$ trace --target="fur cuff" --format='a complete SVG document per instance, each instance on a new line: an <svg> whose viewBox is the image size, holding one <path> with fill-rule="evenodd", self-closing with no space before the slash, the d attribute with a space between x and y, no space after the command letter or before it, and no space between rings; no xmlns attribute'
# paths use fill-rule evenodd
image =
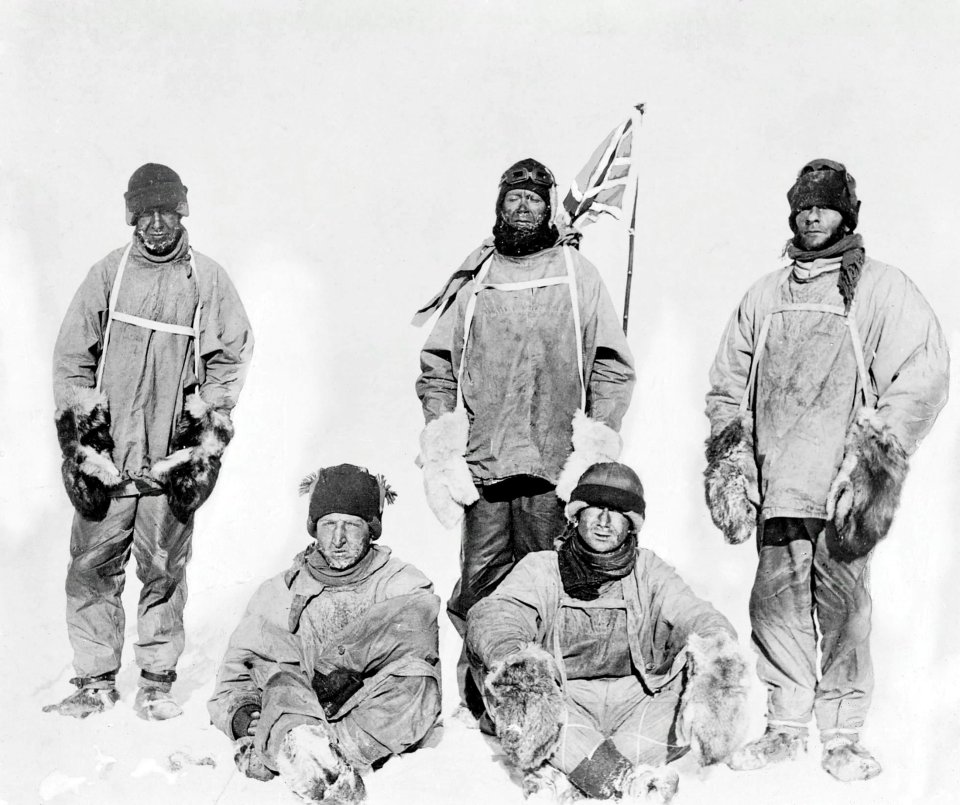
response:
<svg viewBox="0 0 960 805"><path fill-rule="evenodd" d="M444 527L451 528L458 524L463 516L463 507L473 503L480 497L465 459L469 429L467 415L465 409L458 409L443 414L426 425L420 436L420 452L419 461L422 467L424 487L428 504L437 518Z"/></svg>
<svg viewBox="0 0 960 805"><path fill-rule="evenodd" d="M584 472L595 463L618 461L622 448L622 439L618 433L601 421L590 418L583 411L577 410L572 421L573 430L572 441L573 451L565 463L557 480L556 489L557 496L566 503Z"/></svg>
<svg viewBox="0 0 960 805"><path fill-rule="evenodd" d="M110 458L114 443L110 433L110 418L106 396L94 389L74 387L66 391L61 408L56 412L56 427L63 458L61 470L65 489L72 504L82 517L92 520L102 520L109 508L110 490L121 483L121 474Z"/></svg>
<svg viewBox="0 0 960 805"><path fill-rule="evenodd" d="M559 743L560 733L566 718L566 709L562 693L556 679L556 666L552 656L538 646L532 645L507 657L493 668L485 680L486 701L505 755L517 767L523 770L535 769L551 756Z"/></svg>
<svg viewBox="0 0 960 805"><path fill-rule="evenodd" d="M866 555L887 535L900 500L901 491L908 469L907 455L891 429L885 425L875 410L864 408L858 414L847 433L844 458L837 476L832 484L827 503L827 516L835 525L837 545L831 547L838 557L849 561Z"/></svg>
<svg viewBox="0 0 960 805"><path fill-rule="evenodd" d="M686 649L688 659L689 679L683 697L682 724L687 736L699 755L701 765L710 765L726 759L742 742L747 724L746 703L747 693L746 682L747 664L735 639L726 633L721 632L707 637L691 634Z"/></svg>
<svg viewBox="0 0 960 805"><path fill-rule="evenodd" d="M172 441L173 453L153 465L151 472L163 488L174 516L183 523L205 502L213 490L219 474L222 454L234 435L232 423L227 409L209 405L197 394L192 394L186 401Z"/></svg>
<svg viewBox="0 0 960 805"><path fill-rule="evenodd" d="M727 542L731 544L739 544L749 539L756 529L757 508L754 502L759 500L756 477L756 465L753 453L752 426L738 418L726 426L723 430L709 438L706 443L705 497L713 522L722 532Z"/></svg>

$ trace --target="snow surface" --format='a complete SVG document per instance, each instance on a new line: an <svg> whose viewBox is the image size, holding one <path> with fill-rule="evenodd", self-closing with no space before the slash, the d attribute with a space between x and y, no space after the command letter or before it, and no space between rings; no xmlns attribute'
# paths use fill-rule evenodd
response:
<svg viewBox="0 0 960 805"><path fill-rule="evenodd" d="M953 242L958 210L960 101L956 77L960 8L954 2L653 2L421 4L350 2L118 3L45 4L8 0L0 33L0 306L0 523L4 554L0 577L0 680L7 728L0 735L0 803L290 803L284 784L249 781L234 772L230 742L208 724L205 705L228 636L258 582L278 570L307 542L298 480L317 466L351 460L385 474L401 497L386 515L384 541L430 576L445 598L457 577L458 535L441 529L426 508L414 460L422 420L413 387L424 331L409 327L409 317L489 230L498 175L515 159L534 154L553 168L564 187L603 136L640 100L649 109L639 139L643 180L630 334L641 378L624 430L625 456L647 485L649 518L642 537L733 620L747 646L747 601L756 560L752 546L726 547L706 515L701 486L706 371L726 318L751 280L774 268L787 231L785 193L800 165L816 155L842 159L858 179L867 251L906 270L936 308L956 354L960 347L960 309ZM126 240L121 194L133 169L147 160L170 163L190 187L192 243L228 268L254 323L258 344L217 491L197 517L186 619L187 643L175 692L186 713L175 721L149 724L133 716L136 576L129 565L127 645L116 709L80 722L40 712L72 690L63 591L71 510L61 487L49 381L52 348L61 318L87 267ZM864 738L886 769L869 784L839 784L820 770L818 743L797 763L746 774L682 762L679 803L954 803L960 778L960 650L957 530L960 421L952 403L914 459L897 522L873 561L875 700ZM367 779L371 803L509 803L521 800L491 741L451 719L458 641L445 621L440 640L446 696L444 726L434 745L390 762ZM618 306L622 300L625 239L622 226L605 221L588 230L583 252L598 265ZM752 684L752 731L762 729L763 691Z"/></svg>

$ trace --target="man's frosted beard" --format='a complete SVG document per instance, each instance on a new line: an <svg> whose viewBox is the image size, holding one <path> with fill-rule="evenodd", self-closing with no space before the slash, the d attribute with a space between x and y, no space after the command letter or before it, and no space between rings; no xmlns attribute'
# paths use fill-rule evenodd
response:
<svg viewBox="0 0 960 805"><path fill-rule="evenodd" d="M793 239L794 246L799 249L806 251L821 251L829 248L841 240L849 234L846 226L841 224L834 232L823 244L813 249L810 249L804 245L802 235L798 232Z"/></svg>
<svg viewBox="0 0 960 805"><path fill-rule="evenodd" d="M136 234L140 242L149 253L158 256L164 256L170 254L176 247L180 239L183 229L179 225L172 233L161 236L152 236L146 233L146 231L138 228Z"/></svg>
<svg viewBox="0 0 960 805"><path fill-rule="evenodd" d="M546 216L536 225L531 227L517 227L506 222L499 214L493 230L496 250L500 253L509 256L525 256L553 246L556 242L559 236L558 230Z"/></svg>

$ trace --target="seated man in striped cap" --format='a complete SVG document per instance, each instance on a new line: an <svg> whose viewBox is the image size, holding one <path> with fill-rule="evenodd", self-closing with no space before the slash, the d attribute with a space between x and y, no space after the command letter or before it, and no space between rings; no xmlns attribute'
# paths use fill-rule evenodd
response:
<svg viewBox="0 0 960 805"><path fill-rule="evenodd" d="M396 497L381 476L374 476L362 468L346 464L321 470L305 479L300 491L311 496L306 528L313 540L286 571L265 582L254 595L230 640L208 708L213 723L237 743L237 765L247 776L268 781L279 774L296 794L308 802L360 803L366 798L361 774L377 762L418 745L434 724L440 712L440 672L438 656L438 600L429 581L418 569L392 556L389 548L374 543L381 534L382 506Z"/></svg>
<svg viewBox="0 0 960 805"><path fill-rule="evenodd" d="M671 800L678 786L677 772L664 766L694 747L704 765L725 759L736 746L744 725L745 669L730 622L708 603L696 596L671 567L637 543L646 505L640 480L627 465L611 462L592 465L580 478L564 511L570 523L559 550L527 554L493 593L475 605L468 618L467 646L475 671L484 681L485 701L508 761L524 773L524 793L548 800L576 797Z"/></svg>

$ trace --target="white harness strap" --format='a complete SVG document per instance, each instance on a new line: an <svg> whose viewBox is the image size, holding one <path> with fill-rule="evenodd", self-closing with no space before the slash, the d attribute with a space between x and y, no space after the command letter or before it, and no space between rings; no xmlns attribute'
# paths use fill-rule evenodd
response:
<svg viewBox="0 0 960 805"><path fill-rule="evenodd" d="M774 315L792 311L805 311L829 313L841 316L850 332L852 346L856 360L863 404L866 406L868 401L867 392L870 387L865 362L862 341L851 310L849 313L840 306L812 303L797 303L777 306L764 317L759 333L747 383L740 405L741 415L750 410L750 397L755 384L761 355L769 333L770 324Z"/></svg>
<svg viewBox="0 0 960 805"><path fill-rule="evenodd" d="M476 307L477 297L481 290L517 291L563 284L567 284L571 300L576 340L577 358L581 392L581 411L586 409L586 388L581 324L575 273L568 246L564 246L563 251L567 275L509 283L485 283L484 279L489 271L490 261L486 261L473 280L473 290L465 311L460 362L458 373L458 409L464 408L463 387L463 378L468 342Z"/></svg>
<svg viewBox="0 0 960 805"><path fill-rule="evenodd" d="M194 337L194 366L196 380L200 381L200 352L199 345L201 305L199 279L192 249L189 252L189 260L194 279L197 286L198 299L194 314L192 327L156 321L117 311L116 306L122 278L132 246L131 242L124 250L111 291L108 307L108 314L101 354L96 376L96 389L100 390L113 321L116 320L149 329Z"/></svg>

